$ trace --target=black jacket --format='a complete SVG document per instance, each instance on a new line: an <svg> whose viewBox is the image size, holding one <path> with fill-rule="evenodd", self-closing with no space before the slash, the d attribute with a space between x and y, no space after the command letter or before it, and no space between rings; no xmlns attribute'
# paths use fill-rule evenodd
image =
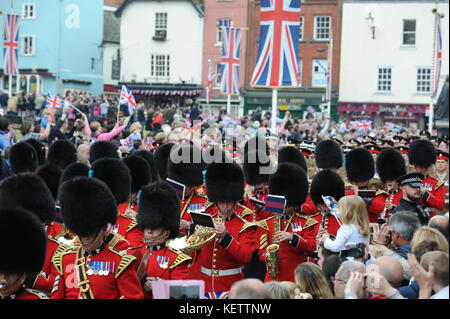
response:
<svg viewBox="0 0 450 319"><path fill-rule="evenodd" d="M430 218L428 214L420 204L411 202L401 198L399 204L392 210L391 215L393 215L397 212L404 211L410 211L416 213L416 214L420 221L422 225L427 225L428 223L429 218Z"/></svg>

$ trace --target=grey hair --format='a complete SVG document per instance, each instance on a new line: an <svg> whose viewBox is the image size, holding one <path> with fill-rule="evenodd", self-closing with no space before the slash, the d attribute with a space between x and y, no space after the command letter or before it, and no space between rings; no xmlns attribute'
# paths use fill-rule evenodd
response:
<svg viewBox="0 0 450 319"><path fill-rule="evenodd" d="M283 286L277 281L271 281L264 283L267 292L271 298L272 299L290 299L290 297L289 290Z"/></svg>
<svg viewBox="0 0 450 319"><path fill-rule="evenodd" d="M365 273L365 266L366 265L361 262L357 261L352 261L346 260L348 261L343 262L340 267L341 271L339 273L339 278L336 279L338 279L348 281L349 278L351 273L359 270L363 268Z"/></svg>
<svg viewBox="0 0 450 319"><path fill-rule="evenodd" d="M389 222L389 226L391 231L395 230L399 235L402 238L407 241L411 241L415 232L422 226L419 219L414 212L408 211L400 211L391 216Z"/></svg>

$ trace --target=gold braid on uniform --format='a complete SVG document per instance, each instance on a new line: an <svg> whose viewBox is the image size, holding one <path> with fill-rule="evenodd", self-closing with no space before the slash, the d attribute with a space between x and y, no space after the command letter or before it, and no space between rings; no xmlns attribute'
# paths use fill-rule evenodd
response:
<svg viewBox="0 0 450 319"><path fill-rule="evenodd" d="M116 280L120 275L130 264L136 260L136 257L135 257L131 255L127 255L125 252L121 251L118 250L114 248L108 247L110 250L120 255L122 258L118 266L115 275Z"/></svg>
<svg viewBox="0 0 450 319"><path fill-rule="evenodd" d="M253 214L253 211L247 207L243 205L238 203L238 206L245 209L243 211L240 215L240 217L243 217Z"/></svg>
<svg viewBox="0 0 450 319"><path fill-rule="evenodd" d="M49 299L49 297L48 297L43 293L39 291L33 289L27 288L24 289L27 291L27 292L36 296L40 298L38 299Z"/></svg>
<svg viewBox="0 0 450 319"><path fill-rule="evenodd" d="M168 248L169 250L178 254L177 258L174 261L170 266L169 269L173 269L177 266L186 261L189 261L193 259L188 255L179 250L173 248L168 246Z"/></svg>
<svg viewBox="0 0 450 319"><path fill-rule="evenodd" d="M137 222L135 218L133 218L133 219L130 224L129 224L127 229L126 232L128 232L132 229L137 226Z"/></svg>
<svg viewBox="0 0 450 319"><path fill-rule="evenodd" d="M53 255L51 259L51 261L60 275L63 275L62 262L62 261L64 254L71 252L76 252L76 247L71 246L64 244L60 244L59 246Z"/></svg>

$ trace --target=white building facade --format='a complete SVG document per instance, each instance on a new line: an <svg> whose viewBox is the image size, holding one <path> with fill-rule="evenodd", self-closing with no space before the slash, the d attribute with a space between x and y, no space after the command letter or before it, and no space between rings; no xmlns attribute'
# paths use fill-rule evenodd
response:
<svg viewBox="0 0 450 319"><path fill-rule="evenodd" d="M136 98L155 104L177 103L182 104L186 98L192 100L201 93L203 30L204 16L202 6L191 1L181 0L147 1L131 1L127 0L116 12L116 16L120 17L120 49L121 65L119 84L124 84L132 90Z"/></svg>
<svg viewBox="0 0 450 319"><path fill-rule="evenodd" d="M433 70L432 65L434 25L434 17L432 10L435 6L434 0L384 0L378 1L344 0L343 7L339 93L338 108L341 120L372 120L377 127L393 123L407 127L427 128L428 107L431 101L430 94ZM438 11L444 14L442 21L442 62L438 95L448 73L448 27L449 11L448 0L438 2Z"/></svg>

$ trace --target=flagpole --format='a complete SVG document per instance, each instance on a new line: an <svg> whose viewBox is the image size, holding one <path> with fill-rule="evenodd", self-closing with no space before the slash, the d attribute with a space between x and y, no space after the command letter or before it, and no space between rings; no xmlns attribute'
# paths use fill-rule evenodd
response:
<svg viewBox="0 0 450 319"><path fill-rule="evenodd" d="M276 130L276 122L277 104L278 99L277 96L277 88L273 88L272 91L272 113L271 122L272 134L277 133Z"/></svg>
<svg viewBox="0 0 450 319"><path fill-rule="evenodd" d="M436 46L437 24L437 14L439 14L437 10L438 8L438 1L436 0L435 3L435 13L434 10L432 11L434 15L434 35L433 39L432 60L432 81L430 98L429 111L428 125L428 129L430 136L432 135L433 123L434 112L433 101L433 97L434 93L437 89L437 87L435 87L436 82L438 83L439 80L435 78L436 74L436 72L435 68L437 67L436 62Z"/></svg>
<svg viewBox="0 0 450 319"><path fill-rule="evenodd" d="M227 115L230 116L231 116L231 96L229 93L227 96Z"/></svg>

